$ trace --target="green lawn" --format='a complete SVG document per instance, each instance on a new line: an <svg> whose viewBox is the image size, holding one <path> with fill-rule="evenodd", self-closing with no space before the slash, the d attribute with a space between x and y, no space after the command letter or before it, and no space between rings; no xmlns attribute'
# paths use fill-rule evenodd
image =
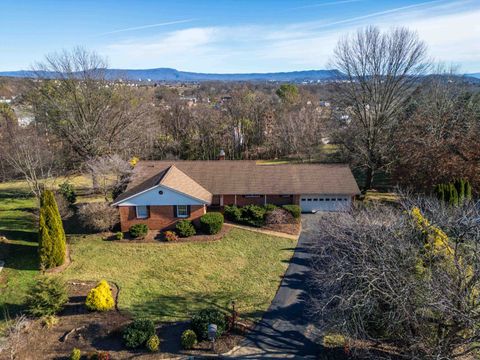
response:
<svg viewBox="0 0 480 360"><path fill-rule="evenodd" d="M99 280L103 278L117 283L120 287L119 306L137 316L146 316L159 321L185 320L196 310L212 305L227 309L232 299L236 300L239 310L243 316L257 320L268 307L275 294L293 251L296 241L266 235L239 229L233 229L222 239L214 242L194 243L117 243L113 241L104 241L95 236L79 237L71 245L73 262L61 276L70 280Z"/></svg>

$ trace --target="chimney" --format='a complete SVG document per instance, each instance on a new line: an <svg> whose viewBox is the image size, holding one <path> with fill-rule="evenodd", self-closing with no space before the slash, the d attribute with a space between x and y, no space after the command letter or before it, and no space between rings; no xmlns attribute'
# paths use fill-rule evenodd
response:
<svg viewBox="0 0 480 360"><path fill-rule="evenodd" d="M222 148L219 153L218 160L225 160L225 152Z"/></svg>

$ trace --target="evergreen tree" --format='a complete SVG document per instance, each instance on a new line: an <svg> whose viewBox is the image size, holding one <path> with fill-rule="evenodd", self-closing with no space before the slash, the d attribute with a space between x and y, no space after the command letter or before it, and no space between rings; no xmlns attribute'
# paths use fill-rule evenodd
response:
<svg viewBox="0 0 480 360"><path fill-rule="evenodd" d="M56 201L53 192L49 190L44 190L41 195L40 204L39 229L39 250L40 266L45 269L55 267L63 264L66 256L66 238L62 222Z"/></svg>
<svg viewBox="0 0 480 360"><path fill-rule="evenodd" d="M470 182L467 181L465 184L465 200L468 201L472 200L472 187L470 183Z"/></svg>
<svg viewBox="0 0 480 360"><path fill-rule="evenodd" d="M455 206L459 205L458 204L458 193L456 188L453 183L450 183L449 186L449 204Z"/></svg>

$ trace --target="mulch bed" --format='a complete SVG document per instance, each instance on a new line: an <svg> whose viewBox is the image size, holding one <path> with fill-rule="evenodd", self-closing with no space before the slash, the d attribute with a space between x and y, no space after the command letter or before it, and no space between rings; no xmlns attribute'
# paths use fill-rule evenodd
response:
<svg viewBox="0 0 480 360"><path fill-rule="evenodd" d="M164 232L156 230L150 230L148 234L144 238L138 239L130 238L128 233L125 234L125 238L121 240L117 240L114 235L116 234L108 233L103 234L102 238L109 241L113 241L117 243L175 243L198 242L207 242L216 241L221 239L233 228L225 224L224 225L219 233L214 235L210 235L198 233L195 235L187 238L183 238L179 237L177 241L166 242Z"/></svg>
<svg viewBox="0 0 480 360"><path fill-rule="evenodd" d="M156 353L148 353L147 349L131 350L125 348L122 341L122 329L133 319L130 315L117 309L106 312L89 312L84 305L87 294L98 283L93 281L72 281L68 283L69 300L64 309L58 316L59 323L50 328L44 327L41 320L32 321L22 334L22 340L16 352L16 359L28 360L49 359L68 359L73 348L79 348L84 356L99 351L105 351L110 353L111 359L159 359L174 358L180 355L209 355L225 353L240 343L243 338L241 331L223 336L215 342L215 350L211 351L211 342L202 342L197 345L194 350L186 351L181 349L180 344L181 333L188 328L188 323L163 323L157 329L157 334L161 339L160 352ZM115 284L110 283L113 295L116 300L120 291ZM10 352L6 350L0 354L0 360L10 359Z"/></svg>
<svg viewBox="0 0 480 360"><path fill-rule="evenodd" d="M297 235L300 233L301 229L301 224L299 223L293 223L291 224L268 224L262 227L261 229L266 229L268 230L280 232L292 235Z"/></svg>

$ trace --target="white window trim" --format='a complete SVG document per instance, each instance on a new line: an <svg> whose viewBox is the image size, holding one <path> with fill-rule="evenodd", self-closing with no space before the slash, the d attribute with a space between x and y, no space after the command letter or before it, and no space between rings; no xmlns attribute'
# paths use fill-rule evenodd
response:
<svg viewBox="0 0 480 360"><path fill-rule="evenodd" d="M135 206L136 212L136 218L139 219L144 219L148 218L148 206L144 205L138 205L140 206ZM139 208L145 208L145 214L144 216L140 216L139 213Z"/></svg>
<svg viewBox="0 0 480 360"><path fill-rule="evenodd" d="M188 205L177 205L176 208L176 214L177 218L185 218L189 217L188 210ZM179 211L180 207L184 207L185 209L186 214L184 215L180 214Z"/></svg>

